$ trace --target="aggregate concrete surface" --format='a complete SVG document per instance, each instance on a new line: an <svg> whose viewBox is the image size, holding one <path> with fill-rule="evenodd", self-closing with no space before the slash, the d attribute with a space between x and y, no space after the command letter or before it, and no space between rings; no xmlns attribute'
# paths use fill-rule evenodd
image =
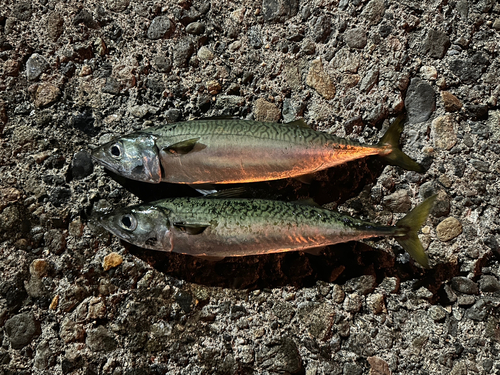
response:
<svg viewBox="0 0 500 375"><path fill-rule="evenodd" d="M2 374L457 374L500 374L500 189L500 109L497 102L500 89L500 5L495 0L339 0L250 0L103 1L45 0L21 1L1 0L0 17L0 365ZM124 181L91 162L89 151L113 137L152 125L219 115L234 115L240 118L287 122L302 117L316 129L368 143L377 143L391 120L406 109L409 118L401 139L403 150L428 168L424 175L405 171L373 159L356 161L320 174L308 185L293 180L251 185L251 196L290 200L312 197L320 204L381 223L392 224L427 196L438 193L438 200L420 235L431 261L432 270L422 269L391 239L330 246L318 256L296 253L222 260L214 263L177 254L155 253L124 244L96 225L95 216L116 207L165 196L197 195L190 187L163 184L156 186Z"/></svg>

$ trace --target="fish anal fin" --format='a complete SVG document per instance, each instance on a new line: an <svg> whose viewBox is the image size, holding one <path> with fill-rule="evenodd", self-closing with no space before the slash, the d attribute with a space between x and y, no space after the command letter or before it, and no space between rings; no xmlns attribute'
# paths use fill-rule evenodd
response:
<svg viewBox="0 0 500 375"><path fill-rule="evenodd" d="M293 178L303 183L309 185L311 184L315 177L315 176L312 172L311 174L307 174L296 176Z"/></svg>
<svg viewBox="0 0 500 375"><path fill-rule="evenodd" d="M311 198L308 198L300 200L290 202L297 205L310 206L317 207L321 207L320 205Z"/></svg>
<svg viewBox="0 0 500 375"><path fill-rule="evenodd" d="M206 228L210 226L210 224L204 223L191 223L179 222L175 222L174 221L173 226L178 229L182 232L192 235L197 235L203 233L203 232Z"/></svg>
<svg viewBox="0 0 500 375"><path fill-rule="evenodd" d="M298 119L284 124L286 125L294 127L305 128L310 129L310 127L305 121L303 118L299 118L301 119Z"/></svg>
<svg viewBox="0 0 500 375"><path fill-rule="evenodd" d="M224 259L226 257L222 256L210 255L199 254L194 256L203 260L205 260L211 262L216 262Z"/></svg>
<svg viewBox="0 0 500 375"><path fill-rule="evenodd" d="M164 147L163 150L168 153L176 155L183 155L193 151L199 151L207 147L203 144L197 141L201 138L193 138L189 139L175 143L171 145Z"/></svg>
<svg viewBox="0 0 500 375"><path fill-rule="evenodd" d="M311 255L317 256L321 255L321 252L327 247L316 247L318 248L313 248L301 250L304 252Z"/></svg>

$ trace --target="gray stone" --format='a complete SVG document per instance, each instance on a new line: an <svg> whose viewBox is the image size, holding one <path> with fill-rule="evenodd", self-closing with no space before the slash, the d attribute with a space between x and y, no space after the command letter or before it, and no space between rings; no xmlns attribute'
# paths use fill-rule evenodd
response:
<svg viewBox="0 0 500 375"><path fill-rule="evenodd" d="M188 24L186 28L186 32L190 34L196 35L200 35L204 33L205 29L205 25L203 23L197 22L193 22L189 24Z"/></svg>
<svg viewBox="0 0 500 375"><path fill-rule="evenodd" d="M164 16L159 16L154 18L149 27L147 33L147 38L154 40L164 38L168 38L174 33L175 27L168 17Z"/></svg>
<svg viewBox="0 0 500 375"><path fill-rule="evenodd" d="M447 311L442 307L437 305L434 305L429 308L429 314L432 319L437 322L445 321L444 320L447 315Z"/></svg>
<svg viewBox="0 0 500 375"><path fill-rule="evenodd" d="M36 349L36 353L34 359L34 365L37 369L44 370L50 367L54 366L57 358L57 354L52 351L49 344L49 341L43 340L37 345Z"/></svg>
<svg viewBox="0 0 500 375"><path fill-rule="evenodd" d="M309 38L305 38L302 42L301 46L301 50L304 54L309 55L313 55L316 51L316 44L310 39Z"/></svg>
<svg viewBox="0 0 500 375"><path fill-rule="evenodd" d="M488 316L490 308L488 304L488 301L484 299L479 299L472 307L468 309L467 314L468 317L473 320L478 321L484 321L487 316Z"/></svg>
<svg viewBox="0 0 500 375"><path fill-rule="evenodd" d="M479 292L478 286L477 283L471 280L466 277L460 276L456 276L451 279L451 284L454 290L467 294L478 294Z"/></svg>
<svg viewBox="0 0 500 375"><path fill-rule="evenodd" d="M487 162L480 160L475 159L471 161L472 166L478 170L479 171L485 173L489 173L490 171L490 164Z"/></svg>
<svg viewBox="0 0 500 375"><path fill-rule="evenodd" d="M104 326L100 326L95 329L89 331L85 342L91 350L96 351L100 351L109 352L117 348L117 343L112 333L108 331Z"/></svg>
<svg viewBox="0 0 500 375"><path fill-rule="evenodd" d="M290 337L282 337L276 344L272 346L266 354L266 360L262 363L262 367L274 373L286 373L295 374L300 373L303 369L302 360L295 342Z"/></svg>
<svg viewBox="0 0 500 375"><path fill-rule="evenodd" d="M5 332L10 342L13 349L20 349L31 343L31 342L36 335L40 334L40 325L31 312L26 312L14 316L6 321L5 326Z"/></svg>
<svg viewBox="0 0 500 375"><path fill-rule="evenodd" d="M367 19L371 25L378 24L381 20L385 12L385 7L384 0L370 0L364 7L361 15Z"/></svg>
<svg viewBox="0 0 500 375"><path fill-rule="evenodd" d="M195 51L193 43L188 39L183 39L177 43L174 49L173 64L177 67L181 68L186 67L190 58Z"/></svg>
<svg viewBox="0 0 500 375"><path fill-rule="evenodd" d="M157 71L164 73L168 73L171 71L172 67L172 63L170 59L163 55L158 55L154 57L153 62L154 66L159 70Z"/></svg>
<svg viewBox="0 0 500 375"><path fill-rule="evenodd" d="M489 60L481 53L477 52L474 56L466 60L458 59L450 62L449 67L451 72L459 77L462 82L466 83L475 83L482 75L482 74L487 68L489 64Z"/></svg>
<svg viewBox="0 0 500 375"><path fill-rule="evenodd" d="M325 303L324 304L314 303L311 302L300 305L298 311L298 315L302 322L307 328L310 334L320 340L324 340L330 336L335 316L335 312L333 306Z"/></svg>
<svg viewBox="0 0 500 375"><path fill-rule="evenodd" d="M369 92L377 82L379 77L379 69L380 68L376 67L368 71L363 78L360 83L360 91L362 91Z"/></svg>
<svg viewBox="0 0 500 375"><path fill-rule="evenodd" d="M363 368L355 363L348 362L344 364L343 370L343 374L346 375L359 375L363 374Z"/></svg>
<svg viewBox="0 0 500 375"><path fill-rule="evenodd" d="M114 95L118 95L120 93L121 89L121 85L119 81L116 78L112 77L107 77L106 80L105 84L102 89L102 92Z"/></svg>
<svg viewBox="0 0 500 375"><path fill-rule="evenodd" d="M366 46L367 42L367 35L365 30L361 28L356 28L348 30L344 34L344 39L346 43L350 48L355 49L362 49Z"/></svg>
<svg viewBox="0 0 500 375"><path fill-rule="evenodd" d="M41 74L49 68L49 64L44 57L34 52L26 62L26 71L28 80L31 81L37 80L41 75Z"/></svg>
<svg viewBox="0 0 500 375"><path fill-rule="evenodd" d="M345 291L348 293L356 292L361 295L367 295L375 289L376 283L376 279L374 275L362 275L362 276L348 280L344 286Z"/></svg>
<svg viewBox="0 0 500 375"><path fill-rule="evenodd" d="M492 275L482 275L479 282L480 286L480 290L483 292L496 292L500 290L500 283L496 277Z"/></svg>
<svg viewBox="0 0 500 375"><path fill-rule="evenodd" d="M413 78L410 83L405 100L405 106L407 110L410 123L419 123L428 120L435 108L435 94L432 86L418 78Z"/></svg>
<svg viewBox="0 0 500 375"><path fill-rule="evenodd" d="M106 0L106 4L108 9L115 12L122 12L129 6L130 2L130 0Z"/></svg>
<svg viewBox="0 0 500 375"><path fill-rule="evenodd" d="M81 9L75 16L72 21L73 25L78 26L76 25L82 24L91 29L96 29L100 26L99 25L94 19L92 15L89 11L85 9Z"/></svg>
<svg viewBox="0 0 500 375"><path fill-rule="evenodd" d="M411 208L411 200L407 191L405 190L398 190L392 194L383 198L383 205L387 207L391 212L404 213L408 212Z"/></svg>
<svg viewBox="0 0 500 375"><path fill-rule="evenodd" d="M363 300L362 296L356 293L352 293L347 295L343 303L343 306L346 311L353 313L360 311L362 306Z"/></svg>
<svg viewBox="0 0 500 375"><path fill-rule="evenodd" d="M427 34L426 38L423 45L423 53L427 53L430 57L439 59L443 58L451 44L449 37L446 33L436 30L430 29Z"/></svg>
<svg viewBox="0 0 500 375"><path fill-rule="evenodd" d="M299 0L262 0L262 10L265 21L270 22L283 22L294 16L298 13L299 5Z"/></svg>
<svg viewBox="0 0 500 375"><path fill-rule="evenodd" d="M23 21L29 21L31 17L32 13L32 10L31 1L27 1L25 2L21 2L16 4L13 11L14 15L18 20Z"/></svg>
<svg viewBox="0 0 500 375"><path fill-rule="evenodd" d="M248 42L249 44L252 48L257 49L261 48L263 44L263 42L261 34L261 29L259 25L251 26L248 32Z"/></svg>
<svg viewBox="0 0 500 375"><path fill-rule="evenodd" d="M312 29L313 40L318 43L325 42L330 35L331 31L331 24L332 22L330 16L322 15L316 21Z"/></svg>
<svg viewBox="0 0 500 375"><path fill-rule="evenodd" d="M71 168L71 174L74 179L81 179L86 177L93 173L93 164L91 156L85 151L80 151L76 153L72 161Z"/></svg>
<svg viewBox="0 0 500 375"><path fill-rule="evenodd" d="M61 14L57 12L51 12L47 18L47 30L49 37L52 41L56 41L62 34L64 30L64 20Z"/></svg>

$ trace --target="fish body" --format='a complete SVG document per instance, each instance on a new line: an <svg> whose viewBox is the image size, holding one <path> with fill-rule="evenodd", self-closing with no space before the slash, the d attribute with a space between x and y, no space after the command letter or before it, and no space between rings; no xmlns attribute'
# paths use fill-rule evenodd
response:
<svg viewBox="0 0 500 375"><path fill-rule="evenodd" d="M326 133L312 130L301 120L286 124L230 119L202 119L186 122L163 125L146 129L120 138L95 149L92 154L95 160L114 172L131 179L153 183L166 182L188 184L204 184L241 183L272 180L306 175L350 161L377 154L390 162L411 170L423 171L422 167L402 152L398 147L399 136L402 130L402 118L395 122L378 145L367 145L337 137Z"/></svg>
<svg viewBox="0 0 500 375"><path fill-rule="evenodd" d="M120 238L132 244L154 250L173 252L205 257L220 258L235 256L245 256L304 250L323 247L328 245L374 237L394 237L423 267L428 267L428 259L417 236L417 231L426 219L435 197L431 197L416 208L394 226L384 226L361 220L319 207L301 204L267 200L234 198L221 199L207 198L173 198L120 209L102 218L101 223L103 227Z"/></svg>

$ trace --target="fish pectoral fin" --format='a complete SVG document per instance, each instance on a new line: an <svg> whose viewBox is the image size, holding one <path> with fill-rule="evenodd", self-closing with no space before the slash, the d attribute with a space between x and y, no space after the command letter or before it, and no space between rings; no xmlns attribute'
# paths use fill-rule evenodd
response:
<svg viewBox="0 0 500 375"><path fill-rule="evenodd" d="M317 256L321 255L321 252L327 247L316 247L318 248L313 248L301 250L304 252L312 255Z"/></svg>
<svg viewBox="0 0 500 375"><path fill-rule="evenodd" d="M183 155L193 151L200 151L207 146L197 141L201 138L193 138L175 143L171 145L164 147L163 150L168 153L176 155Z"/></svg>
<svg viewBox="0 0 500 375"><path fill-rule="evenodd" d="M302 118L295 120L284 124L287 125L294 127L303 128L311 129L310 128L310 127L305 121L303 118Z"/></svg>
<svg viewBox="0 0 500 375"><path fill-rule="evenodd" d="M197 235L202 233L206 228L210 226L210 224L204 223L192 223L178 222L174 222L173 225L175 227L181 231L187 233L191 235Z"/></svg>

